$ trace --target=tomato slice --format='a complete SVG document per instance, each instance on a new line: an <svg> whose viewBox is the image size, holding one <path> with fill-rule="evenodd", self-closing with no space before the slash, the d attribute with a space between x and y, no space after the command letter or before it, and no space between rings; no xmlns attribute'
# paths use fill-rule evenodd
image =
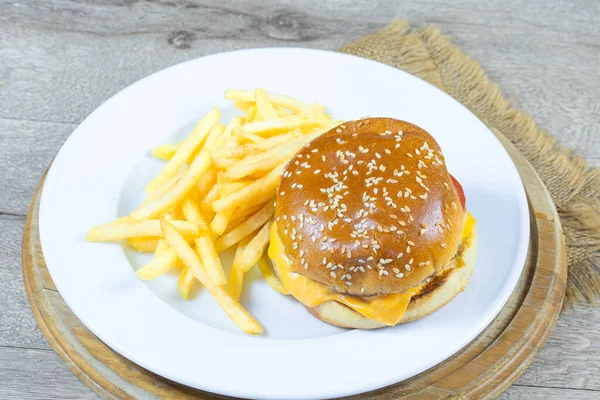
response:
<svg viewBox="0 0 600 400"><path fill-rule="evenodd" d="M460 183L450 174L451 179L453 183L459 198L459 200L462 206L464 212L465 209L466 211L466 200L465 196L464 191Z"/></svg>

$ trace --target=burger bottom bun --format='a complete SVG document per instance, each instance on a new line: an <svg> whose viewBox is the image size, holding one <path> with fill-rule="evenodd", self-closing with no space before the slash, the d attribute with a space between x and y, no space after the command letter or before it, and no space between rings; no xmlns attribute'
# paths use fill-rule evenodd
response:
<svg viewBox="0 0 600 400"><path fill-rule="evenodd" d="M424 317L446 305L465 289L473 272L477 253L478 240L475 227L471 235L462 242L463 249L460 255L465 265L448 271L442 280L435 280L424 288L421 294L413 297L405 313L400 320L399 324L413 321ZM374 329L387 326L379 322L367 318L350 308L335 301L328 301L315 307L304 307L315 317L327 323L341 327L359 329Z"/></svg>

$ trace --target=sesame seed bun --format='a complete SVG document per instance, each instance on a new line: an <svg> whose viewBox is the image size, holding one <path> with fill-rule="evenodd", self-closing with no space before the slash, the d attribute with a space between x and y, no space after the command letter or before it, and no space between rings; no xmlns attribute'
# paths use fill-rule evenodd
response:
<svg viewBox="0 0 600 400"><path fill-rule="evenodd" d="M460 243L465 213L463 202L446 167L444 158L438 144L429 133L413 124L389 118L371 118L345 123L313 140L298 152L285 168L277 197L275 216L277 223L277 229L293 271L329 286L335 291L358 296L367 296L405 292L440 272L456 254Z"/></svg>
<svg viewBox="0 0 600 400"><path fill-rule="evenodd" d="M465 289L473 272L476 258L478 244L476 231L474 227L472 235L466 239L461 246L461 251L450 263L458 263L462 266L456 268L452 268L431 279L420 294L412 298L406 311L398 323L400 324L410 322L424 317L446 305ZM387 326L379 322L369 319L348 307L335 301L328 301L316 307L304 307L315 317L330 324L346 328L363 329L374 329Z"/></svg>

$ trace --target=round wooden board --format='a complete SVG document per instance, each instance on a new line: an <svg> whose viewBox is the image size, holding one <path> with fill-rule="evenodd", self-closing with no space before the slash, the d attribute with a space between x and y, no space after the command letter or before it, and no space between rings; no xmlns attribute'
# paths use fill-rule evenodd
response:
<svg viewBox="0 0 600 400"><path fill-rule="evenodd" d="M526 263L518 284L509 300L498 316L481 334L462 350L444 362L410 379L379 390L350 397L358 399L413 399L494 398L504 391L525 371L546 341L560 312L566 284L566 254L560 221L548 192L531 166L512 144L498 135L518 168L528 195L531 220L530 246ZM42 178L31 205L25 227L22 251L23 272L26 291L34 314L40 328L53 348L83 382L104 398L146 398L211 399L224 397L182 386L147 371L114 352L89 331L74 315L58 293L45 264L39 240L38 225L39 194L45 178Z"/></svg>

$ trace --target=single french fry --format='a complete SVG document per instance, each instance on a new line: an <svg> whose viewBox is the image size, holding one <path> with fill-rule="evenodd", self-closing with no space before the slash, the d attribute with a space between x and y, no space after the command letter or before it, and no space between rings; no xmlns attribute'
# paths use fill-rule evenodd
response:
<svg viewBox="0 0 600 400"><path fill-rule="evenodd" d="M163 160L167 161L171 159L181 145L181 143L174 143L172 144L164 144L157 147L152 150L151 154L156 157Z"/></svg>
<svg viewBox="0 0 600 400"><path fill-rule="evenodd" d="M212 231L216 236L220 236L226 229L232 214L234 210L226 210L216 214L211 222L210 227Z"/></svg>
<svg viewBox="0 0 600 400"><path fill-rule="evenodd" d="M215 168L210 168L200 179L195 189L192 189L190 195L196 203L200 203L216 183L217 179L217 172Z"/></svg>
<svg viewBox="0 0 600 400"><path fill-rule="evenodd" d="M208 277L216 284L220 286L225 285L227 280L213 240L209 232L206 232L195 239L196 251L205 267ZM189 199L184 202L182 209L187 221L197 224L201 226L206 224L198 207Z"/></svg>
<svg viewBox="0 0 600 400"><path fill-rule="evenodd" d="M141 221L136 221L117 223L111 223L92 227L88 233L86 239L88 241L113 241L137 237L162 236L162 232L159 220L143 220ZM197 236L200 232L198 225L192 224L186 221L170 221L183 235L193 236Z"/></svg>
<svg viewBox="0 0 600 400"><path fill-rule="evenodd" d="M258 261L264 252L269 242L270 237L269 233L272 222L271 220L263 226L245 248L239 259L234 260L234 265L236 265L244 272L248 272Z"/></svg>
<svg viewBox="0 0 600 400"><path fill-rule="evenodd" d="M184 266L181 271L177 284L178 291L183 299L188 300L190 296L191 291L196 280L190 268Z"/></svg>
<svg viewBox="0 0 600 400"><path fill-rule="evenodd" d="M259 260L258 262L258 266L266 282L275 290L280 293L285 295L289 295L289 293L275 274L272 267L271 267L267 253L265 252Z"/></svg>
<svg viewBox="0 0 600 400"><path fill-rule="evenodd" d="M244 278L245 272L239 267L239 263L235 261L241 257L250 240L249 238L245 239L238 244L234 258L234 262L230 271L230 276L228 281L227 290L230 295L235 299L239 301L243 287Z"/></svg>
<svg viewBox="0 0 600 400"><path fill-rule="evenodd" d="M179 148L163 169L146 187L148 192L177 173L181 167L185 164L194 152L203 145L212 129L218 122L220 114L217 108L215 107L199 121L191 133L183 142Z"/></svg>
<svg viewBox="0 0 600 400"><path fill-rule="evenodd" d="M215 150L215 145L216 145L223 134L225 129L225 126L219 123L217 123L210 131L205 143L204 148L208 149L211 152Z"/></svg>
<svg viewBox="0 0 600 400"><path fill-rule="evenodd" d="M265 202L275 195L275 192L281 180L281 174L287 162L284 162L275 168L265 176L255 181L237 192L230 194L212 203L212 209L216 212L220 212L229 209L242 206L249 207L256 204L260 204Z"/></svg>
<svg viewBox="0 0 600 400"><path fill-rule="evenodd" d="M219 238L216 243L216 247L218 251L222 251L237 243L261 227L273 216L275 207L274 206L273 201L269 201L258 211L234 229Z"/></svg>
<svg viewBox="0 0 600 400"><path fill-rule="evenodd" d="M245 121L248 122L252 122L255 118L257 109L255 105L250 105L246 111Z"/></svg>
<svg viewBox="0 0 600 400"><path fill-rule="evenodd" d="M313 111L310 105L288 96L280 95L269 93L268 96L271 103L277 106L285 108L300 114L309 114ZM231 100L239 101L256 102L255 91L251 90L243 90L227 89L225 93L225 98Z"/></svg>
<svg viewBox="0 0 600 400"><path fill-rule="evenodd" d="M160 238L154 237L135 237L128 239L128 244L135 250L139 252L155 252Z"/></svg>
<svg viewBox="0 0 600 400"><path fill-rule="evenodd" d="M274 119L278 118L277 112L273 106L270 102L266 92L264 89L255 89L255 95L257 111L257 115L260 115L261 120L265 121Z"/></svg>
<svg viewBox="0 0 600 400"><path fill-rule="evenodd" d="M241 111L246 112L250 107L255 105L255 103L254 102L244 101L235 101L233 105Z"/></svg>
<svg viewBox="0 0 600 400"><path fill-rule="evenodd" d="M128 245L138 252L155 252L159 241L162 237L134 237L127 239ZM194 236L190 236L186 235L185 237L186 241L190 244L194 244ZM200 232L204 232L203 228L199 224Z"/></svg>
<svg viewBox="0 0 600 400"><path fill-rule="evenodd" d="M171 190L167 192L160 197L143 206L131 213L131 218L138 220L142 220L157 217L180 201L190 192L205 173L207 172L211 165L211 157L209 151L201 151L189 167L186 173Z"/></svg>
<svg viewBox="0 0 600 400"><path fill-rule="evenodd" d="M297 128L305 129L325 126L328 122L322 117L317 117L298 115L290 115L290 116L278 118L273 120L248 123L239 128L241 134L253 134L263 138L273 136L277 134L287 132Z"/></svg>
<svg viewBox="0 0 600 400"><path fill-rule="evenodd" d="M152 261L138 269L136 272L137 277L143 280L152 280L164 274L173 266L174 266L177 259L175 252L168 247L162 238L158 242L157 248Z"/></svg>
<svg viewBox="0 0 600 400"><path fill-rule="evenodd" d="M165 220L161 220L161 226L163 230L165 239L169 247L173 249L182 262L191 270L196 279L206 288L232 320L243 330L248 333L255 334L263 332L262 326L223 288L215 284L209 279L199 258L195 251L188 245L183 237L172 224Z"/></svg>
<svg viewBox="0 0 600 400"><path fill-rule="evenodd" d="M165 193L172 189L181 179L187 171L186 166L179 171L172 177L158 185L155 188L148 192L147 196L142 205L145 205L154 200L160 197Z"/></svg>

